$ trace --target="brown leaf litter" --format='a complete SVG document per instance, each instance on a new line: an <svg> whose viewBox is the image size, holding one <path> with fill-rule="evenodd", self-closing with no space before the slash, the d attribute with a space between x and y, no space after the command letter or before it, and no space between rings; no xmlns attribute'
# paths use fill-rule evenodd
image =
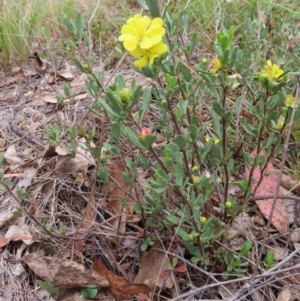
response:
<svg viewBox="0 0 300 301"><path fill-rule="evenodd" d="M109 282L106 278L95 272L87 269L82 265L74 261L69 260L62 258L43 256L43 252L35 252L24 256L20 260L25 263L40 277L46 282L52 285L57 288L83 288L89 285L94 285L99 288L105 287L109 286Z"/></svg>

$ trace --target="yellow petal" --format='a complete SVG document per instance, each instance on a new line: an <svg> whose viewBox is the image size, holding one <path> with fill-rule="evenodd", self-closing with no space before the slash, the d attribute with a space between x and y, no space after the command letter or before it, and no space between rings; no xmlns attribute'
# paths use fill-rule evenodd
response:
<svg viewBox="0 0 300 301"><path fill-rule="evenodd" d="M154 61L154 59L158 57L160 55L157 53L155 54L150 54L149 57L149 64L152 65Z"/></svg>
<svg viewBox="0 0 300 301"><path fill-rule="evenodd" d="M142 37L141 41L140 46L142 49L149 49L154 45L158 44L161 40L162 38L158 36L151 37L147 36L143 36L145 37Z"/></svg>
<svg viewBox="0 0 300 301"><path fill-rule="evenodd" d="M124 43L123 44L124 48L128 51L134 51L132 50L136 49L137 45L138 45L139 37L130 36L132 37L129 39L125 38L125 39L123 38Z"/></svg>
<svg viewBox="0 0 300 301"><path fill-rule="evenodd" d="M144 56L138 60L135 61L134 64L137 68L141 68L146 66L148 63L148 57L146 56Z"/></svg>
<svg viewBox="0 0 300 301"><path fill-rule="evenodd" d="M163 20L160 18L154 18L151 23L149 27L149 29L156 27L162 27L163 25Z"/></svg>
<svg viewBox="0 0 300 301"><path fill-rule="evenodd" d="M137 47L137 48L132 51L130 51L130 53L133 57L137 58L141 58L139 57L146 55L146 51L142 49L138 46Z"/></svg>
<svg viewBox="0 0 300 301"><path fill-rule="evenodd" d="M153 53L157 53L161 54L167 52L168 48L167 45L162 42L161 42L157 44L152 47L150 52Z"/></svg>

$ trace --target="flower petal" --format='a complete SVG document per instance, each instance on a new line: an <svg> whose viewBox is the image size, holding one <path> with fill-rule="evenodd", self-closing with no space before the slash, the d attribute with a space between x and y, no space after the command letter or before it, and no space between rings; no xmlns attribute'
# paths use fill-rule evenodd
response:
<svg viewBox="0 0 300 301"><path fill-rule="evenodd" d="M137 68L141 68L146 66L148 63L148 56L143 56L143 57L135 61L134 64Z"/></svg>
<svg viewBox="0 0 300 301"><path fill-rule="evenodd" d="M137 47L137 48L132 51L130 51L130 53L133 57L138 58L139 58L146 55L147 53L146 51L142 49L138 46Z"/></svg>

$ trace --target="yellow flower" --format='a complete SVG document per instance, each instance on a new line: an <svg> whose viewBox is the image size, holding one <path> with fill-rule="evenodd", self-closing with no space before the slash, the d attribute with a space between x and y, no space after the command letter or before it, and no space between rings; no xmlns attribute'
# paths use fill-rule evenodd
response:
<svg viewBox="0 0 300 301"><path fill-rule="evenodd" d="M214 139L214 144L218 144L220 141L220 139ZM210 137L206 137L208 138L205 138L205 140L208 144L211 138Z"/></svg>
<svg viewBox="0 0 300 301"><path fill-rule="evenodd" d="M285 101L287 107L293 107L295 101L295 97L291 95L287 95Z"/></svg>
<svg viewBox="0 0 300 301"><path fill-rule="evenodd" d="M162 38L165 33L165 30L163 26L163 20L160 18L155 18L152 20L147 16L142 16L139 14L137 14L133 17L128 19L126 23L121 30L121 34L117 40L124 42L124 48L128 51L134 51L138 46L142 49L148 49L161 42Z"/></svg>
<svg viewBox="0 0 300 301"><path fill-rule="evenodd" d="M163 53L167 52L168 48L167 45L162 42L161 42L148 49L142 49L142 48L138 46L135 50L129 52L134 57L138 59L134 63L134 64L137 68L141 68L146 66L147 64L152 65L155 58L159 56Z"/></svg>
<svg viewBox="0 0 300 301"><path fill-rule="evenodd" d="M266 65L265 65L263 70L259 72L258 77L262 79L265 79L272 82L273 81L279 78L284 72L282 69L280 69L279 65L275 64L272 63L271 60L268 60Z"/></svg>
<svg viewBox="0 0 300 301"><path fill-rule="evenodd" d="M212 65L214 69L220 69L222 65L219 59L215 58L213 58L211 62Z"/></svg>
<svg viewBox="0 0 300 301"><path fill-rule="evenodd" d="M212 68L210 69L210 73L215 74L218 70L222 68L222 64L220 60L217 58L213 58L211 61Z"/></svg>

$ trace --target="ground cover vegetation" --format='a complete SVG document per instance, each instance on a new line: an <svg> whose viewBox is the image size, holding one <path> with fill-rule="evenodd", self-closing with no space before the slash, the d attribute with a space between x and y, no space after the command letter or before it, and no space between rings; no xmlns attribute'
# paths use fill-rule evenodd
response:
<svg viewBox="0 0 300 301"><path fill-rule="evenodd" d="M121 300L136 298L146 300L184 300L188 298L211 300L296 300L299 295L299 199L298 149L299 139L299 28L296 3L289 1L167 1L143 0L112 4L88 3L83 7L74 1L60 2L53 12L40 9L43 3L38 1L26 2L14 6L3 0L1 4L8 15L0 20L0 59L6 69L15 62L24 62L30 53L37 65L30 66L38 71L28 79L23 69L2 84L3 93L20 80L34 82L35 94L14 91L14 96L0 99L12 120L4 124L0 155L2 206L0 246L7 271L1 274L3 283L13 278L13 266L19 266L25 274L12 282L25 288L33 287L57 300L110 298ZM58 68L57 57L64 60L64 68ZM21 101L21 105L16 103L16 92Z"/></svg>

